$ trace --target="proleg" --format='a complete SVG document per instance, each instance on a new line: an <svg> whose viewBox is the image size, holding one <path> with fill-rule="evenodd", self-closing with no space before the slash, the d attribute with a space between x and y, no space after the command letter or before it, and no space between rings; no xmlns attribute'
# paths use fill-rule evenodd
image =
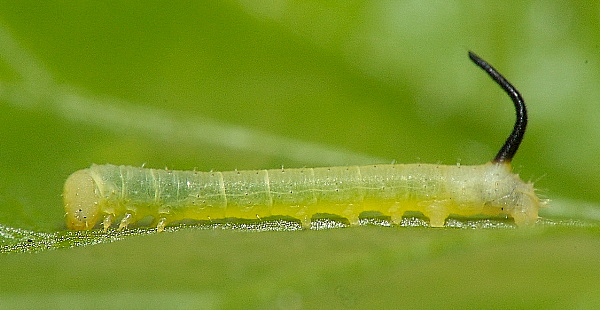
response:
<svg viewBox="0 0 600 310"><path fill-rule="evenodd" d="M534 224L538 218L538 211L544 204L537 196L532 184L523 181L513 172L510 164L523 138L527 122L527 115L524 100L515 88L489 64L469 51L469 57L492 77L510 96L516 109L517 120L511 134L492 161L483 165L465 166L457 165L403 164L237 171L219 172L174 171L110 165L95 165L72 174L66 181L63 194L68 228L78 230L91 229L100 225L106 230L117 221L119 230L148 216L154 217L153 225L160 231L168 224L185 219L198 220L210 220L234 218L259 220L273 216L284 216L298 219L304 228L309 228L312 218L317 214L331 214L346 218L351 225L357 225L362 212L374 211L390 218L391 222L399 224L406 211L417 211L429 218L431 227L442 227L449 215L468 216L477 215L492 216L507 215L519 226Z"/></svg>

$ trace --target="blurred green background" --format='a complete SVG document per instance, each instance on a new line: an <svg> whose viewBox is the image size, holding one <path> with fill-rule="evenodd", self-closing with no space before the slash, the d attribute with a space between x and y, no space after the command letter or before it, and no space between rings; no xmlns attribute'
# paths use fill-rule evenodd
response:
<svg viewBox="0 0 600 310"><path fill-rule="evenodd" d="M0 22L0 240L5 252L31 251L50 243L76 248L0 257L6 272L0 285L0 306L19 306L23 300L65 306L79 298L93 305L151 304L187 308L272 308L392 306L398 302L435 307L453 299L467 306L598 306L600 278L578 272L584 267L598 275L599 231L595 223L600 217L600 164L600 108L600 4L594 1L288 1L230 0L197 2L128 1L111 3L72 1L1 1ZM62 184L69 174L97 162L174 169L225 170L405 162L480 164L492 159L514 123L514 108L502 90L466 58L468 49L490 62L520 90L529 106L529 130L513 165L523 179L535 181L542 197L551 198L551 205L540 214L559 223L531 229L468 230L368 227L302 232L261 232L196 230L122 237L127 240L81 248L65 230L61 198ZM76 235L90 245L108 240L102 236ZM32 240L41 242L32 248L26 245Z"/></svg>

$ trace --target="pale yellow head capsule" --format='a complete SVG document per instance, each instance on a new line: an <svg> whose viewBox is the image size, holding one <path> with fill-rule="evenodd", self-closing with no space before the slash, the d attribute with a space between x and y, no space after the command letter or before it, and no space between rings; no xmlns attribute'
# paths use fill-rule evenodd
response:
<svg viewBox="0 0 600 310"><path fill-rule="evenodd" d="M77 171L69 176L64 187L63 197L66 214L66 221L68 229L79 230L85 230L92 229L98 220L100 213L100 209L96 193L96 185L90 173L89 169L85 169Z"/></svg>

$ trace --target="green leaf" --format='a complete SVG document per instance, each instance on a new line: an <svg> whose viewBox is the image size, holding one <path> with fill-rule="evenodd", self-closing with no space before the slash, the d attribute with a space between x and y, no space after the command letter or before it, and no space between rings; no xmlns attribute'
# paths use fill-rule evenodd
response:
<svg viewBox="0 0 600 310"><path fill-rule="evenodd" d="M514 1L501 2L371 1L265 1L231 0L217 2L179 3L157 1L112 3L15 1L0 11L0 253L0 261L5 267L0 274L0 308L269 308L438 308L456 305L467 308L598 308L598 299L600 180L598 125L600 92L597 16L597 3ZM530 120L527 136L512 165L522 178L534 180L541 196L550 199L549 207L541 212L543 220L534 228L516 229L505 219L453 218L446 229L428 229L419 217L407 217L404 227L387 227L384 219L365 221L358 227L345 227L343 220L323 219L315 230L299 231L298 223L286 221L215 223L176 227L160 234L143 227L122 231L67 232L61 200L62 185L69 174L97 162L158 168L210 170L259 169L399 162L483 164L496 153L514 122L512 106L500 89L467 60L467 49L489 61L520 90L528 104Z"/></svg>

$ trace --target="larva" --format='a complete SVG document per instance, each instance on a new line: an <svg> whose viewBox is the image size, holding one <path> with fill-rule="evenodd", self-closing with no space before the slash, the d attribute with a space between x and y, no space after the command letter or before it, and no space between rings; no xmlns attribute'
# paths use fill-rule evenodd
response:
<svg viewBox="0 0 600 310"><path fill-rule="evenodd" d="M63 195L68 229L92 229L101 221L106 231L116 219L121 217L119 230L147 216L154 217L153 225L161 232L168 223L184 219L203 220L231 218L259 219L271 216L289 216L300 220L304 228L308 228L313 215L323 213L342 216L352 224L358 224L360 214L365 211L375 211L390 217L393 223L399 223L406 211L419 211L429 218L431 227L442 227L450 214L462 216L481 215L489 216L508 215L520 226L534 224L538 217L538 210L543 204L535 193L533 185L525 182L512 172L511 162L523 138L527 122L525 103L518 91L493 67L470 51L469 58L506 91L514 103L517 119L512 132L494 159L489 163L471 166L422 164L397 164L336 167L210 172L158 170L127 166L97 165L73 173L66 181Z"/></svg>

